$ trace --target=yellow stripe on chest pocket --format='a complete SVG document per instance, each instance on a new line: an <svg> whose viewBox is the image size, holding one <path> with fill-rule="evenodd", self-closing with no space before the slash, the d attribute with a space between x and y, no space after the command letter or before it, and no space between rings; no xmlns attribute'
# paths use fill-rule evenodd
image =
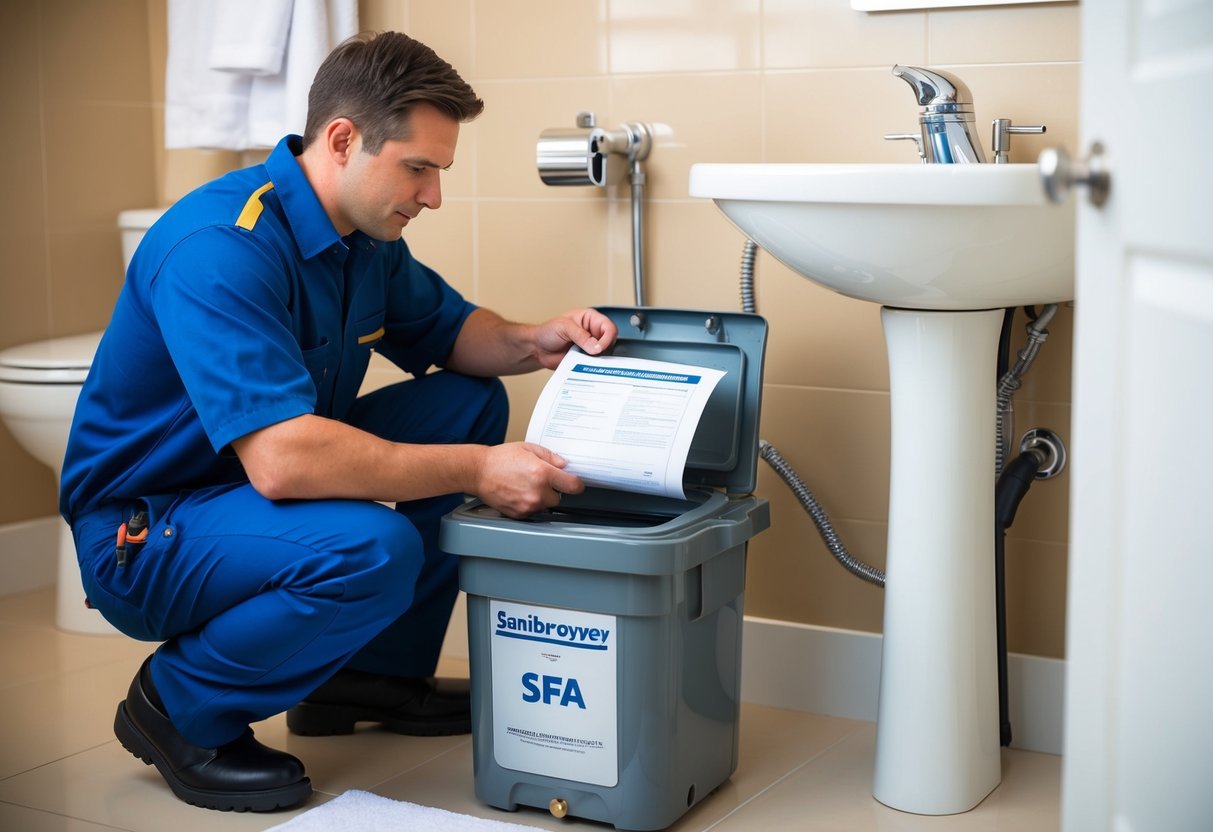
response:
<svg viewBox="0 0 1213 832"><path fill-rule="evenodd" d="M378 329L366 335L360 336L357 341L358 345L364 345L376 342L384 336L385 332L385 328L381 325Z"/></svg>

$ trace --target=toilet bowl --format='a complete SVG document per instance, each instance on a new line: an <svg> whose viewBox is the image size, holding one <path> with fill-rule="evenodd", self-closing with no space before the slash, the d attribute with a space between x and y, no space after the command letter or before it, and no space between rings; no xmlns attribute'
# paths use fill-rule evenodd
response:
<svg viewBox="0 0 1213 832"><path fill-rule="evenodd" d="M76 403L102 334L95 332L20 345L0 351L0 420L29 454L52 469L58 484ZM66 631L95 634L112 634L117 632L100 614L86 608L72 536L67 524L60 521L58 540L56 626ZM124 266L128 264L144 232L162 213L164 209L142 209L120 213Z"/></svg>
<svg viewBox="0 0 1213 832"><path fill-rule="evenodd" d="M20 445L33 457L51 468L58 483L76 402L101 336L100 331L89 334L27 344L0 351L0 418ZM99 614L86 608L78 571L74 544L67 524L59 521L56 625L64 630L89 633L112 633L116 632Z"/></svg>

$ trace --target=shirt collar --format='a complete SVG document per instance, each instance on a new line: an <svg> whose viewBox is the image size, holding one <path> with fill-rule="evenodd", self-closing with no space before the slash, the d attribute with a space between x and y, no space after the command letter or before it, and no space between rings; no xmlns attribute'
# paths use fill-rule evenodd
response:
<svg viewBox="0 0 1213 832"><path fill-rule="evenodd" d="M346 245L329 218L296 158L297 152L302 152L302 139L296 135L288 135L281 140L266 160L265 167L274 185L274 190L282 206L286 221L302 257L308 260L335 245Z"/></svg>

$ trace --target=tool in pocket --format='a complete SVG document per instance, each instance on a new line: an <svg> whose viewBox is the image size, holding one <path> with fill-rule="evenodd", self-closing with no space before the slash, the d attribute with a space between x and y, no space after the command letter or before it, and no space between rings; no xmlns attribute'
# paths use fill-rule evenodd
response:
<svg viewBox="0 0 1213 832"><path fill-rule="evenodd" d="M148 520L146 511L135 511L127 522L121 524L118 528L116 546L116 554L118 566L123 567L127 564L128 558L133 552L130 547L140 546L147 540L148 532Z"/></svg>

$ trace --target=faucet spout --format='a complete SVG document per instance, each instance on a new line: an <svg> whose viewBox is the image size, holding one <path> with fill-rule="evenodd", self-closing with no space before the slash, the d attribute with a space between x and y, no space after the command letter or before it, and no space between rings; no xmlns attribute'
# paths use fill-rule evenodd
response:
<svg viewBox="0 0 1213 832"><path fill-rule="evenodd" d="M919 120L921 129L923 161L927 163L985 163L986 159L979 143L974 139L972 127L974 120L971 92L961 80L950 74L939 70L895 64L892 74L906 81L914 91L917 103L923 107Z"/></svg>
<svg viewBox="0 0 1213 832"><path fill-rule="evenodd" d="M954 105L972 105L972 96L966 85L956 77L942 71L902 65L895 65L892 71L893 75L906 81L914 90L918 104L937 112L955 110Z"/></svg>

